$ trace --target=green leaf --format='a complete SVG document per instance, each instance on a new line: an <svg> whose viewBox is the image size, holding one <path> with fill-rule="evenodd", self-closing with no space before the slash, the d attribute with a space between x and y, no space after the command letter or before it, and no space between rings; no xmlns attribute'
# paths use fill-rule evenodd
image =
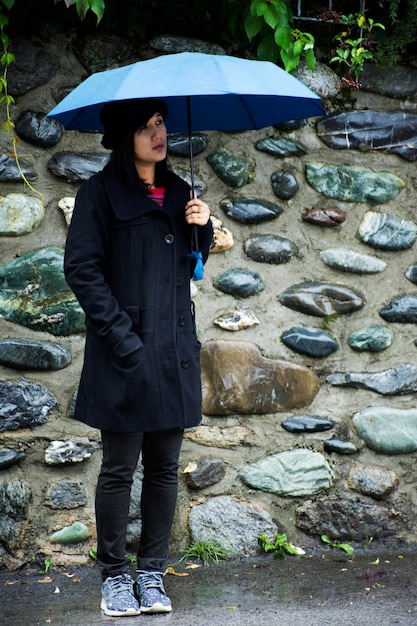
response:
<svg viewBox="0 0 417 626"><path fill-rule="evenodd" d="M305 53L305 57L308 68L313 71L315 70L317 64L317 60L315 56L314 51L313 49L307 49Z"/></svg>
<svg viewBox="0 0 417 626"><path fill-rule="evenodd" d="M290 47L291 43L292 32L289 27L278 27L275 31L274 36L274 40L276 45L286 50Z"/></svg>
<svg viewBox="0 0 417 626"><path fill-rule="evenodd" d="M254 16L248 16L245 21L244 24L245 31L249 41L252 41L255 36L259 34L263 26L263 22L261 18Z"/></svg>
<svg viewBox="0 0 417 626"><path fill-rule="evenodd" d="M15 2L15 0L1 0L2 4L9 10L14 6Z"/></svg>
<svg viewBox="0 0 417 626"><path fill-rule="evenodd" d="M278 49L275 43L272 33L263 37L258 46L257 51L257 56L259 60L267 60L276 63L278 59Z"/></svg>

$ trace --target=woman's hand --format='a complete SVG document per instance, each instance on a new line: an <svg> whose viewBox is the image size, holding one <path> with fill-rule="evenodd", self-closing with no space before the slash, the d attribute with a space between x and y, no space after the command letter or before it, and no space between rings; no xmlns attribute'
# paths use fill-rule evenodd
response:
<svg viewBox="0 0 417 626"><path fill-rule="evenodd" d="M199 226L203 226L207 224L210 218L210 210L207 204L195 196L195 197L186 204L185 217L187 224L194 224Z"/></svg>

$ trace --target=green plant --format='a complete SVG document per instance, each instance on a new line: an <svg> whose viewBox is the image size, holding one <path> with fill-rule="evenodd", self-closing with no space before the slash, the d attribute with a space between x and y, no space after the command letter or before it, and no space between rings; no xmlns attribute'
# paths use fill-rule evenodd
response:
<svg viewBox="0 0 417 626"><path fill-rule="evenodd" d="M40 569L39 572L41 574L45 574L49 572L52 568L52 566L53 562L51 558L45 558L44 561L44 565L43 569Z"/></svg>
<svg viewBox="0 0 417 626"><path fill-rule="evenodd" d="M367 537L364 543L364 548L368 548L371 544L373 541L373 536L369 536L371 537Z"/></svg>
<svg viewBox="0 0 417 626"><path fill-rule="evenodd" d="M347 75L342 76L342 80L347 87L351 89L360 89L360 84L358 79L363 70L365 61L373 59L376 40L373 39L373 29L378 28L385 30L383 24L376 22L371 18L368 18L364 12L356 14L340 15L340 22L345 28L333 39L338 43L334 54L330 59L330 63L338 63L347 69Z"/></svg>
<svg viewBox="0 0 417 626"><path fill-rule="evenodd" d="M74 4L78 15L81 20L84 20L89 10L90 10L95 14L97 19L97 24L102 18L104 13L105 7L105 0L63 0L67 8ZM62 0L54 0L55 4L62 1Z"/></svg>
<svg viewBox="0 0 417 626"><path fill-rule="evenodd" d="M330 326L331 323L337 320L340 316L338 313L333 313L335 314L330 314L325 316L323 320L322 327L323 330L329 330Z"/></svg>
<svg viewBox="0 0 417 626"><path fill-rule="evenodd" d="M97 554L96 550L92 549L89 550L89 555L93 560L97 560Z"/></svg>
<svg viewBox="0 0 417 626"><path fill-rule="evenodd" d="M251 43L256 37L258 41L257 50L258 59L271 61L277 63L280 57L286 71L290 72L296 68L303 57L312 71L316 65L316 58L314 52L315 41L313 35L295 28L293 24L293 14L289 4L286 0L251 0L244 23L245 32Z"/></svg>
<svg viewBox="0 0 417 626"><path fill-rule="evenodd" d="M227 549L218 541L209 539L204 541L196 541L183 551L183 556L178 560L181 562L189 558L195 558L203 561L204 565L207 565L211 562L218 563L229 558L230 554L233 550Z"/></svg>
<svg viewBox="0 0 417 626"><path fill-rule="evenodd" d="M340 549L344 551L348 554L350 555L354 553L354 549L351 543L342 543L335 541L331 540L327 535L321 535L321 540L325 543L333 547Z"/></svg>
<svg viewBox="0 0 417 626"><path fill-rule="evenodd" d="M275 558L281 559L285 559L287 554L294 555L303 555L306 553L303 549L293 545L292 543L288 541L286 534L278 534L278 532L273 542L269 541L265 534L264 534L259 537L259 541L262 548L265 552L273 552Z"/></svg>

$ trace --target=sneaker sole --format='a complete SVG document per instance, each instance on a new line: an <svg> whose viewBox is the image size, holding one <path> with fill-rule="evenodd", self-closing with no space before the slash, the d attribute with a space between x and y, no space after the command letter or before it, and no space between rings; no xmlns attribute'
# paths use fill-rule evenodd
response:
<svg viewBox="0 0 417 626"><path fill-rule="evenodd" d="M172 611L172 606L164 606L164 605L160 603L156 603L150 607L142 606L140 608L141 613L167 613Z"/></svg>
<svg viewBox="0 0 417 626"><path fill-rule="evenodd" d="M141 612L141 610L129 609L125 611L121 611L113 610L108 608L104 599L102 599L100 607L101 609L106 615L114 617L135 616L139 615Z"/></svg>

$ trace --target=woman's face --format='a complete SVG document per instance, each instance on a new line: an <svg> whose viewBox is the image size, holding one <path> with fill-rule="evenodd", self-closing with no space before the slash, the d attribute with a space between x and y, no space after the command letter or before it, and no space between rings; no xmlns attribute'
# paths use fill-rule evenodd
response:
<svg viewBox="0 0 417 626"><path fill-rule="evenodd" d="M165 124L162 115L157 112L148 120L145 126L138 129L134 135L134 156L137 169L148 167L166 159L167 149L167 133Z"/></svg>

